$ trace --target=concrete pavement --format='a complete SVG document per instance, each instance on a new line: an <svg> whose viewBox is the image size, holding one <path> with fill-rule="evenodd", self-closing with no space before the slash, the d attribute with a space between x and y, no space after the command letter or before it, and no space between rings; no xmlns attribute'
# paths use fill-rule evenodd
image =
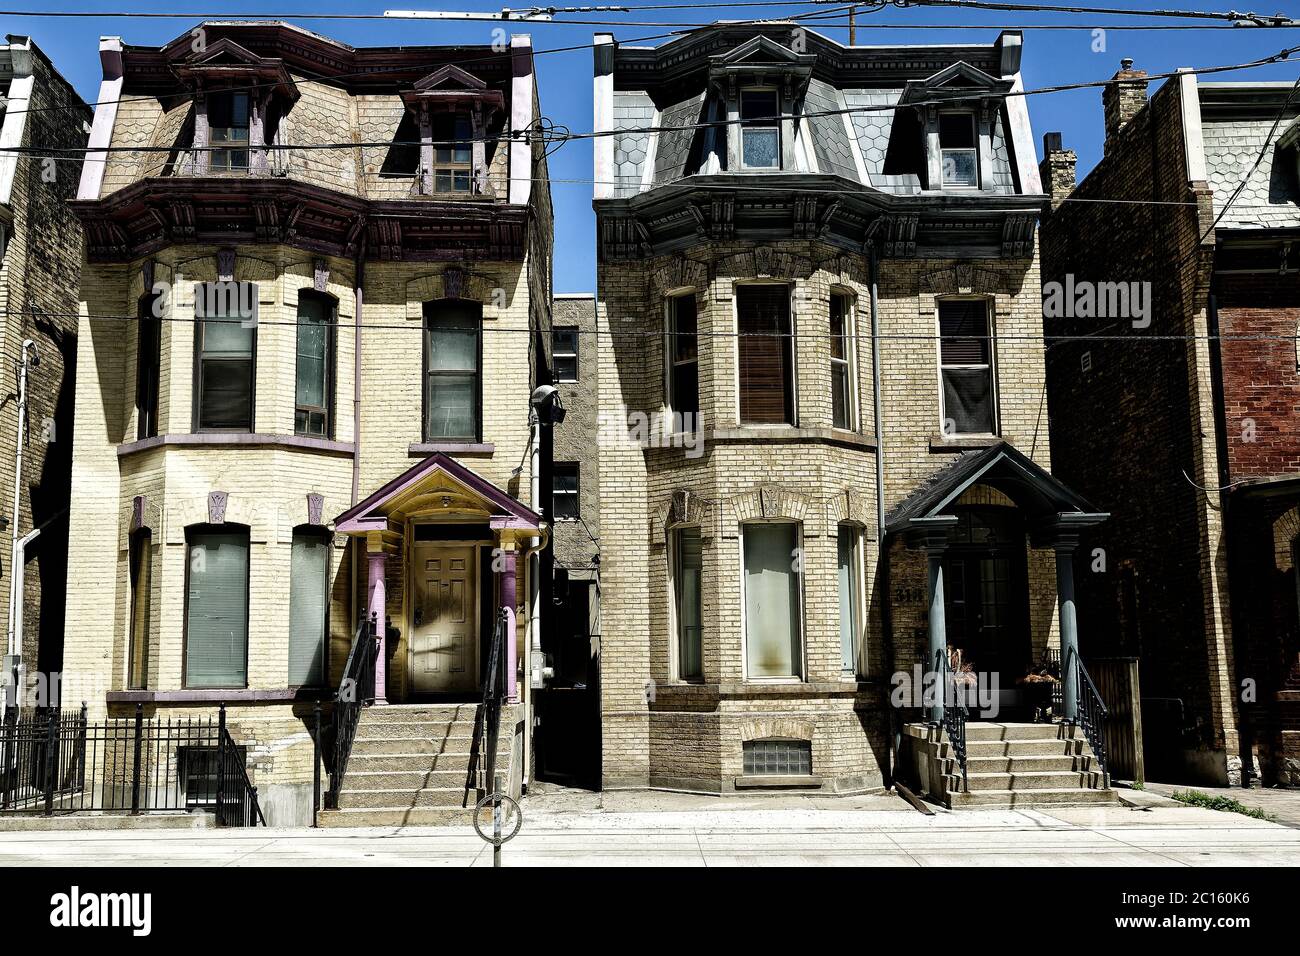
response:
<svg viewBox="0 0 1300 956"><path fill-rule="evenodd" d="M886 797L851 798L858 805L793 798L758 807L696 797L681 803L663 795L604 795L589 795L599 807L530 797L524 804L526 819L521 834L503 849L503 862L510 866L677 866L852 865L883 866L1257 866L1300 865L1300 830L1232 814L1186 807L1103 807L945 812L926 817ZM8 832L0 834L0 866L321 866L491 866L491 850L466 826L433 828Z"/></svg>

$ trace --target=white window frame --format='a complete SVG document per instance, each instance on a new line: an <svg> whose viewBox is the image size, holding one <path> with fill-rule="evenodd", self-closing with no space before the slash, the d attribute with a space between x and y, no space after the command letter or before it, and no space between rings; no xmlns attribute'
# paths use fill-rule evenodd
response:
<svg viewBox="0 0 1300 956"><path fill-rule="evenodd" d="M799 619L798 652L793 675L776 677L754 677L749 674L748 667L747 597L745 586L745 530L751 526L767 524L787 524L795 526L795 546L805 558L803 523L797 520L776 518L740 522L737 538L737 553L740 582L741 659L743 681L751 683L774 684L793 684L804 683L806 678L807 641L806 570L798 571L798 601Z"/></svg>
<svg viewBox="0 0 1300 956"><path fill-rule="evenodd" d="M668 424L675 426L679 420L673 378L674 369L677 365L693 364L686 362L678 363L675 358L674 336L675 328L675 301L688 297L695 299L696 315L696 356L693 362L696 368L696 407L694 427L688 430L683 428L681 433L691 434L698 430L701 392L699 349L699 320L700 312L697 290L691 286L671 291L665 294L663 307L664 377L665 408L668 414Z"/></svg>
<svg viewBox="0 0 1300 956"><path fill-rule="evenodd" d="M741 169L762 172L782 171L783 167L783 120L778 118L769 123L744 120L746 94L759 93L771 93L775 100L776 109L773 115L779 118L782 114L782 98L780 88L776 86L759 84L740 88L737 98L738 138L738 156ZM776 135L776 165L754 166L749 164L745 157L745 132L747 128L772 129Z"/></svg>
<svg viewBox="0 0 1300 956"><path fill-rule="evenodd" d="M850 291L841 287L832 287L827 300L827 319L829 332L830 313L832 298L838 296L843 297L846 301L844 329L844 359L835 359L831 350L829 358L832 376L831 389L832 427L846 431L857 432L859 428L859 401L857 377L857 318L856 311L857 297ZM837 364L843 364L847 371L847 424L843 426L834 426L834 377Z"/></svg>
<svg viewBox="0 0 1300 956"><path fill-rule="evenodd" d="M552 363L557 369L555 381L559 383L579 383L581 372L580 341L581 330L578 326L566 325L552 326ZM573 351L561 351L556 349L555 336L556 332L574 332ZM574 373L573 378L564 378L559 376L557 359L561 357L573 359Z"/></svg>
<svg viewBox="0 0 1300 956"><path fill-rule="evenodd" d="M854 661L852 673L843 669L843 649L841 645L841 680L856 682L865 671L864 651L866 644L866 617L867 603L865 597L865 536L863 526L853 522L841 522L837 525L836 552L837 588L837 607L838 605L838 534L841 528L848 528L853 535L852 571L856 585L851 596L853 602L856 619L856 626L854 636Z"/></svg>
<svg viewBox="0 0 1300 956"><path fill-rule="evenodd" d="M941 110L938 119L937 136L939 147L940 182L937 187L942 190L979 190L981 182L980 143L980 129L979 118L973 110ZM942 127L943 117L962 116L969 120L971 127L973 146L945 148L942 139ZM970 153L974 161L974 176L972 183L949 183L944 174L945 160L948 153Z"/></svg>
<svg viewBox="0 0 1300 956"><path fill-rule="evenodd" d="M1000 405L995 302L992 297L973 295L945 295L936 297L933 316L936 351L936 383L937 387L939 434L944 439L985 438L1000 436ZM984 365L944 365L942 358L942 342L940 318L940 303L956 301L981 301L985 306L989 343L989 368L991 376L991 392L992 432L947 432L945 426L947 420L944 393L943 372L945 368L962 369L984 368Z"/></svg>
<svg viewBox="0 0 1300 956"><path fill-rule="evenodd" d="M733 342L733 358L734 417L737 427L758 429L797 428L800 420L800 398L798 384L799 352L798 347L798 317L795 308L797 284L794 280L763 279L753 280L735 280L732 288L731 302ZM743 286L778 285L787 287L790 301L789 308L791 336L791 421L787 423L757 423L743 422L741 414L740 346L739 309L739 289Z"/></svg>
<svg viewBox="0 0 1300 956"><path fill-rule="evenodd" d="M552 462L552 486L551 491L552 503L551 508L553 516L556 522L577 522L581 517L581 482L582 478L580 461L564 461ZM555 485L556 470L557 466L564 466L567 470L571 465L576 483L572 493L567 491L561 492L557 491ZM555 506L556 497L572 497L575 502L575 511L573 515L560 516Z"/></svg>

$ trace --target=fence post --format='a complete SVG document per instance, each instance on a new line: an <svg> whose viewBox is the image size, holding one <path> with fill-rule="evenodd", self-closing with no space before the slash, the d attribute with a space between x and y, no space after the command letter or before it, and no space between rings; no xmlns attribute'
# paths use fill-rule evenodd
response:
<svg viewBox="0 0 1300 956"><path fill-rule="evenodd" d="M3 777L0 787L0 807L7 809L11 803L16 783L18 760L17 708L10 709L5 707L3 720L4 730L3 743L0 747L0 773Z"/></svg>
<svg viewBox="0 0 1300 956"><path fill-rule="evenodd" d="M316 827L320 808L321 764L321 745L322 713L321 702L317 700L314 707L314 717L315 731L313 741L313 812L311 826Z"/></svg>
<svg viewBox="0 0 1300 956"><path fill-rule="evenodd" d="M56 750L58 737L59 719L57 710L51 710L47 717L47 732L45 762L45 816L51 816L53 812L53 800L56 780L57 768Z"/></svg>
<svg viewBox="0 0 1300 956"><path fill-rule="evenodd" d="M216 821L218 826L222 824L223 803L225 751L226 725L226 709L223 701L219 709L219 722L217 748L217 756L216 775L217 779L216 798Z"/></svg>
<svg viewBox="0 0 1300 956"><path fill-rule="evenodd" d="M132 796L131 811L132 815L138 815L140 808L141 759L143 728L142 703L137 702L134 725L134 746L132 776Z"/></svg>

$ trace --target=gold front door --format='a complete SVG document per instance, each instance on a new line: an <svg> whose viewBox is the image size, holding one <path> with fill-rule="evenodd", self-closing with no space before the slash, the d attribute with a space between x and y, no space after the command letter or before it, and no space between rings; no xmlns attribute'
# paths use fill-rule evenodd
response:
<svg viewBox="0 0 1300 956"><path fill-rule="evenodd" d="M415 571L412 642L412 691L417 694L471 692L478 688L478 620L476 547L461 545L450 546L420 543L414 549Z"/></svg>

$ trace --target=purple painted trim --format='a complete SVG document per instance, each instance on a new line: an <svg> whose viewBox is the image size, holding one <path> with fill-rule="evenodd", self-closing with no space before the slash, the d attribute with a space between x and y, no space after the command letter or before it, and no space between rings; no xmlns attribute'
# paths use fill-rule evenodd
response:
<svg viewBox="0 0 1300 956"><path fill-rule="evenodd" d="M254 447L283 447L334 454L355 455L354 443L315 438L306 436L259 433L242 433L202 432L165 434L119 445L116 453L121 457L165 446Z"/></svg>
<svg viewBox="0 0 1300 956"><path fill-rule="evenodd" d="M280 689L187 689L165 691L135 690L111 691L106 693L106 703L192 703L217 704L222 702L231 703L276 703L289 702L298 699L312 699L310 690L295 688Z"/></svg>
<svg viewBox="0 0 1300 956"><path fill-rule="evenodd" d="M511 517L505 518L494 518L490 519L489 524L492 530L512 529L529 530L535 532L539 530L539 525L526 519Z"/></svg>
<svg viewBox="0 0 1300 956"><path fill-rule="evenodd" d="M411 443L408 447L408 455L412 457L421 457L437 453L471 455L491 455L495 453L495 444L491 443L453 442L443 442L441 443Z"/></svg>
<svg viewBox="0 0 1300 956"><path fill-rule="evenodd" d="M441 470L488 501L507 517L518 518L536 525L541 520L539 515L464 465L440 452L435 453L418 463L336 518L336 531L346 533L386 527L386 517L373 513L381 506L434 471Z"/></svg>

